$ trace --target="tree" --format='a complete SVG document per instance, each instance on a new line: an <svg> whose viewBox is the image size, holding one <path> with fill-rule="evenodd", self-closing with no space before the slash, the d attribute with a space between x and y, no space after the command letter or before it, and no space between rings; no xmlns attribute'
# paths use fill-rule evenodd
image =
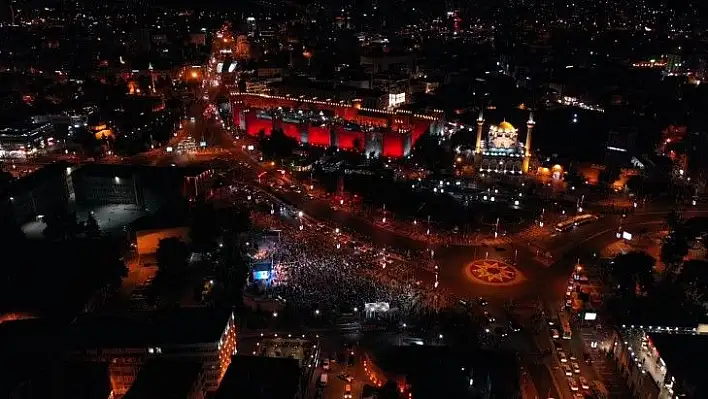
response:
<svg viewBox="0 0 708 399"><path fill-rule="evenodd" d="M601 171L598 178L600 182L609 185L613 184L620 176L620 170L617 168L606 168Z"/></svg>
<svg viewBox="0 0 708 399"><path fill-rule="evenodd" d="M221 232L219 218L217 211L211 203L200 203L194 210L191 218L189 234L192 244L194 250L201 253L213 251L216 246L217 240Z"/></svg>
<svg viewBox="0 0 708 399"><path fill-rule="evenodd" d="M670 222L670 230L663 243L661 248L660 257L665 266L664 274L668 276L674 273L682 262L684 258L688 253L689 246L688 243L689 238L687 229L684 224L678 224L672 228Z"/></svg>
<svg viewBox="0 0 708 399"><path fill-rule="evenodd" d="M677 282L682 286L687 299L696 305L708 310L708 261L702 260L689 260L682 265L680 272L677 278Z"/></svg>
<svg viewBox="0 0 708 399"><path fill-rule="evenodd" d="M651 289L654 283L653 276L653 271L656 261L653 257L642 251L633 251L626 254L622 254L615 257L613 267L611 272L618 284L618 289L622 296L627 297L636 295L639 293L645 293Z"/></svg>
<svg viewBox="0 0 708 399"><path fill-rule="evenodd" d="M425 133L415 144L412 153L413 158L424 165L429 170L437 171L451 164L451 154L439 143L437 138L433 137L430 133Z"/></svg>
<svg viewBox="0 0 708 399"><path fill-rule="evenodd" d="M298 144L296 140L290 137L286 136L282 129L273 129L267 138L264 134L260 141L260 146L264 156L271 158L282 160L284 158L291 156Z"/></svg>
<svg viewBox="0 0 708 399"><path fill-rule="evenodd" d="M100 228L93 212L90 212L88 216L84 227L85 231L87 237L91 238L95 238L100 237L101 233Z"/></svg>
<svg viewBox="0 0 708 399"><path fill-rule="evenodd" d="M50 240L63 240L75 237L79 232L80 228L75 212L70 212L65 208L59 205L54 211L47 214L43 219L46 225L43 231L44 237Z"/></svg>
<svg viewBox="0 0 708 399"><path fill-rule="evenodd" d="M238 234L250 231L252 225L249 213L247 210L234 207L225 209L219 220L221 221L223 230L227 232L237 233Z"/></svg>
<svg viewBox="0 0 708 399"><path fill-rule="evenodd" d="M564 179L566 183L569 188L574 187L577 189L583 186L586 181L584 176L577 171L579 170L573 168L565 175Z"/></svg>
<svg viewBox="0 0 708 399"><path fill-rule="evenodd" d="M363 143L361 139L359 138L355 138L353 141L353 146L355 151L358 153L364 150Z"/></svg>
<svg viewBox="0 0 708 399"><path fill-rule="evenodd" d="M626 185L630 192L634 193L642 195L641 194L643 193L644 179L639 175L633 175L628 178Z"/></svg>
<svg viewBox="0 0 708 399"><path fill-rule="evenodd" d="M159 273L159 274L179 272L186 267L189 254L189 250L186 244L178 238L174 237L160 239L156 253L156 257Z"/></svg>

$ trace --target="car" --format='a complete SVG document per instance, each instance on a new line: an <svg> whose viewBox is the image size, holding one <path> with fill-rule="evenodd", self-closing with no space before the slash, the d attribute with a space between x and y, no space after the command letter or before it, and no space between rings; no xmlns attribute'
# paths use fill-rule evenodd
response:
<svg viewBox="0 0 708 399"><path fill-rule="evenodd" d="M553 342L555 348L558 352L562 352L563 350L562 344L560 342L556 341Z"/></svg>
<svg viewBox="0 0 708 399"><path fill-rule="evenodd" d="M565 362L562 366L563 371L566 376L571 377L572 377L573 373L573 372L570 366L566 363Z"/></svg>
<svg viewBox="0 0 708 399"><path fill-rule="evenodd" d="M572 377L568 377L568 383L571 390L572 391L578 391L579 389L579 387L577 381Z"/></svg>
<svg viewBox="0 0 708 399"><path fill-rule="evenodd" d="M324 359L322 364L322 368L325 370L329 370L330 368L330 363L329 359Z"/></svg>
<svg viewBox="0 0 708 399"><path fill-rule="evenodd" d="M560 338L559 331L556 329L551 329L551 334L553 339L558 339Z"/></svg>
<svg viewBox="0 0 708 399"><path fill-rule="evenodd" d="M481 306L487 306L488 304L487 300L485 298L481 297L480 296L477 300L478 304Z"/></svg>
<svg viewBox="0 0 708 399"><path fill-rule="evenodd" d="M583 389L587 390L591 388L590 387L588 380L585 377L581 376L580 375L579 380L580 384L582 388Z"/></svg>
<svg viewBox="0 0 708 399"><path fill-rule="evenodd" d="M495 319L489 312L485 311L484 314L485 317L488 323L494 323L496 321Z"/></svg>
<svg viewBox="0 0 708 399"><path fill-rule="evenodd" d="M562 352L558 352L558 356L561 363L567 363L568 361L567 357L566 357L565 353Z"/></svg>
<svg viewBox="0 0 708 399"><path fill-rule="evenodd" d="M351 384L345 384L344 393L344 399L351 399L352 397L352 388Z"/></svg>
<svg viewBox="0 0 708 399"><path fill-rule="evenodd" d="M516 322L515 321L511 321L509 324L509 329L513 332L520 332L522 328L522 326Z"/></svg>
<svg viewBox="0 0 708 399"><path fill-rule="evenodd" d="M571 364L572 369L575 374L580 374L580 368L579 364L575 361L572 361Z"/></svg>

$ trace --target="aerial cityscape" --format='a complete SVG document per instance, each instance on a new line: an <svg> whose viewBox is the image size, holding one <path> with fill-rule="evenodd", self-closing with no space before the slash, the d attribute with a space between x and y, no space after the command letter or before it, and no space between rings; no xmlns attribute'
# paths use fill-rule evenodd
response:
<svg viewBox="0 0 708 399"><path fill-rule="evenodd" d="M708 356L708 87L708 2L695 0L583 1L251 0L233 3L148 0L98 1L8 0L0 12L0 340L0 398L163 399L453 399L708 398L707 368L700 359Z"/></svg>

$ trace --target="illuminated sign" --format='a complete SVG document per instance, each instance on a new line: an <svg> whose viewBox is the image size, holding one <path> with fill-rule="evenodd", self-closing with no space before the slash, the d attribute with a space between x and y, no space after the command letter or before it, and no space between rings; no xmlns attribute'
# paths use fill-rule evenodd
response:
<svg viewBox="0 0 708 399"><path fill-rule="evenodd" d="M254 280L262 281L263 280L268 280L270 277L270 271L266 270L262 271L255 271L253 272L253 276Z"/></svg>
<svg viewBox="0 0 708 399"><path fill-rule="evenodd" d="M585 312L584 316L584 320L589 321L593 321L597 319L597 313L595 312Z"/></svg>
<svg viewBox="0 0 708 399"><path fill-rule="evenodd" d="M400 93L390 93L389 96L389 102L388 106L391 107L395 107L406 102L406 94L407 93L404 92Z"/></svg>
<svg viewBox="0 0 708 399"><path fill-rule="evenodd" d="M632 236L633 237L631 233L624 231L622 234L622 238L626 240L632 240Z"/></svg>

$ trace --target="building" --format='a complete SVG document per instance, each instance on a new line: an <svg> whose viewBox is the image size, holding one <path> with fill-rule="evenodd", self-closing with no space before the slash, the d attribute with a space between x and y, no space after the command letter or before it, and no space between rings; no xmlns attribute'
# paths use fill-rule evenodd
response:
<svg viewBox="0 0 708 399"><path fill-rule="evenodd" d="M182 168L121 165L109 165L93 164L83 166L71 172L71 178L77 204L81 206L94 206L116 204L134 205L143 208L154 211L167 201L196 197L202 195L208 184L213 173L212 169L197 167L186 167Z"/></svg>
<svg viewBox="0 0 708 399"><path fill-rule="evenodd" d="M386 157L398 158L408 155L416 141L427 131L435 129L442 119L442 113L437 111L431 115L415 113L407 110L397 110L393 111L363 107L359 102L335 101L331 99L319 100L315 98L310 99L303 96L278 96L231 92L234 125L243 130L249 135L256 136L263 130L267 136L274 128L282 128L285 134L303 144L326 147L337 146L343 150L365 149L366 154L372 153Z"/></svg>
<svg viewBox="0 0 708 399"><path fill-rule="evenodd" d="M0 158L18 158L23 159L37 154L41 151L48 149L55 145L54 130L52 123L41 123L39 124L33 124L29 126L16 128L9 127L0 129Z"/></svg>
<svg viewBox="0 0 708 399"><path fill-rule="evenodd" d="M532 133L535 126L532 112L527 122L527 129L525 143L520 142L518 129L505 120L498 125L490 125L486 138L482 139L485 121L481 110L477 122L477 132L475 149L477 169L482 173L500 173L512 175L528 173L531 155Z"/></svg>
<svg viewBox="0 0 708 399"><path fill-rule="evenodd" d="M238 356L233 357L221 383L213 398L218 399L244 398L253 399L297 399L302 398L301 391L302 378L298 360L286 358L251 356Z"/></svg>
<svg viewBox="0 0 708 399"><path fill-rule="evenodd" d="M0 193L0 199L9 202L9 209L17 223L22 224L54 211L58 208L68 208L72 190L70 177L71 167L63 163L55 163L46 166L22 178L11 183L4 193Z"/></svg>
<svg viewBox="0 0 708 399"><path fill-rule="evenodd" d="M486 351L467 351L444 346L397 346L366 352L363 359L365 371L372 385L380 387L393 382L404 397L426 399L435 399L443 397L456 398L505 398L520 397L520 379L516 357L512 354Z"/></svg>
<svg viewBox="0 0 708 399"><path fill-rule="evenodd" d="M135 381L122 399L141 399L154 398L177 399L204 399L206 393L205 388L205 375L203 365L196 361L167 359L152 359L142 367Z"/></svg>
<svg viewBox="0 0 708 399"><path fill-rule="evenodd" d="M230 363L232 355L236 353L236 321L232 313L214 309L198 308L183 309L132 313L115 316L108 316L88 314L77 319L65 330L66 356L73 360L108 363L113 392L118 396L126 394L138 377L143 366L153 360L184 360L195 361L202 365L204 372L204 388L208 393L216 390ZM195 382L197 389L200 383Z"/></svg>
<svg viewBox="0 0 708 399"><path fill-rule="evenodd" d="M204 194L211 181L213 170L201 167L162 167L94 164L74 166L60 161L43 167L29 175L12 182L0 195L0 199L10 206L0 208L7 209L19 224L23 224L54 211L58 208L70 208L74 206L81 208L118 204L125 205L134 205L154 212L166 202L194 198Z"/></svg>
<svg viewBox="0 0 708 399"><path fill-rule="evenodd" d="M4 398L31 399L59 399L63 398L86 399L109 399L113 397L108 371L107 363L71 362L55 359L44 362L38 362L33 369L25 369L26 373L12 386L6 391L0 391Z"/></svg>
<svg viewBox="0 0 708 399"><path fill-rule="evenodd" d="M371 52L370 54L362 55L360 58L360 64L364 69L366 71L374 74L388 71L409 74L415 73L416 69L416 62L415 55L408 53L397 53Z"/></svg>
<svg viewBox="0 0 708 399"><path fill-rule="evenodd" d="M703 361L708 354L708 337L705 324L697 327L623 325L614 331L607 346L617 363L619 368L629 387L636 397L651 399L667 399L683 397L693 398L708 397L708 383L705 378Z"/></svg>

